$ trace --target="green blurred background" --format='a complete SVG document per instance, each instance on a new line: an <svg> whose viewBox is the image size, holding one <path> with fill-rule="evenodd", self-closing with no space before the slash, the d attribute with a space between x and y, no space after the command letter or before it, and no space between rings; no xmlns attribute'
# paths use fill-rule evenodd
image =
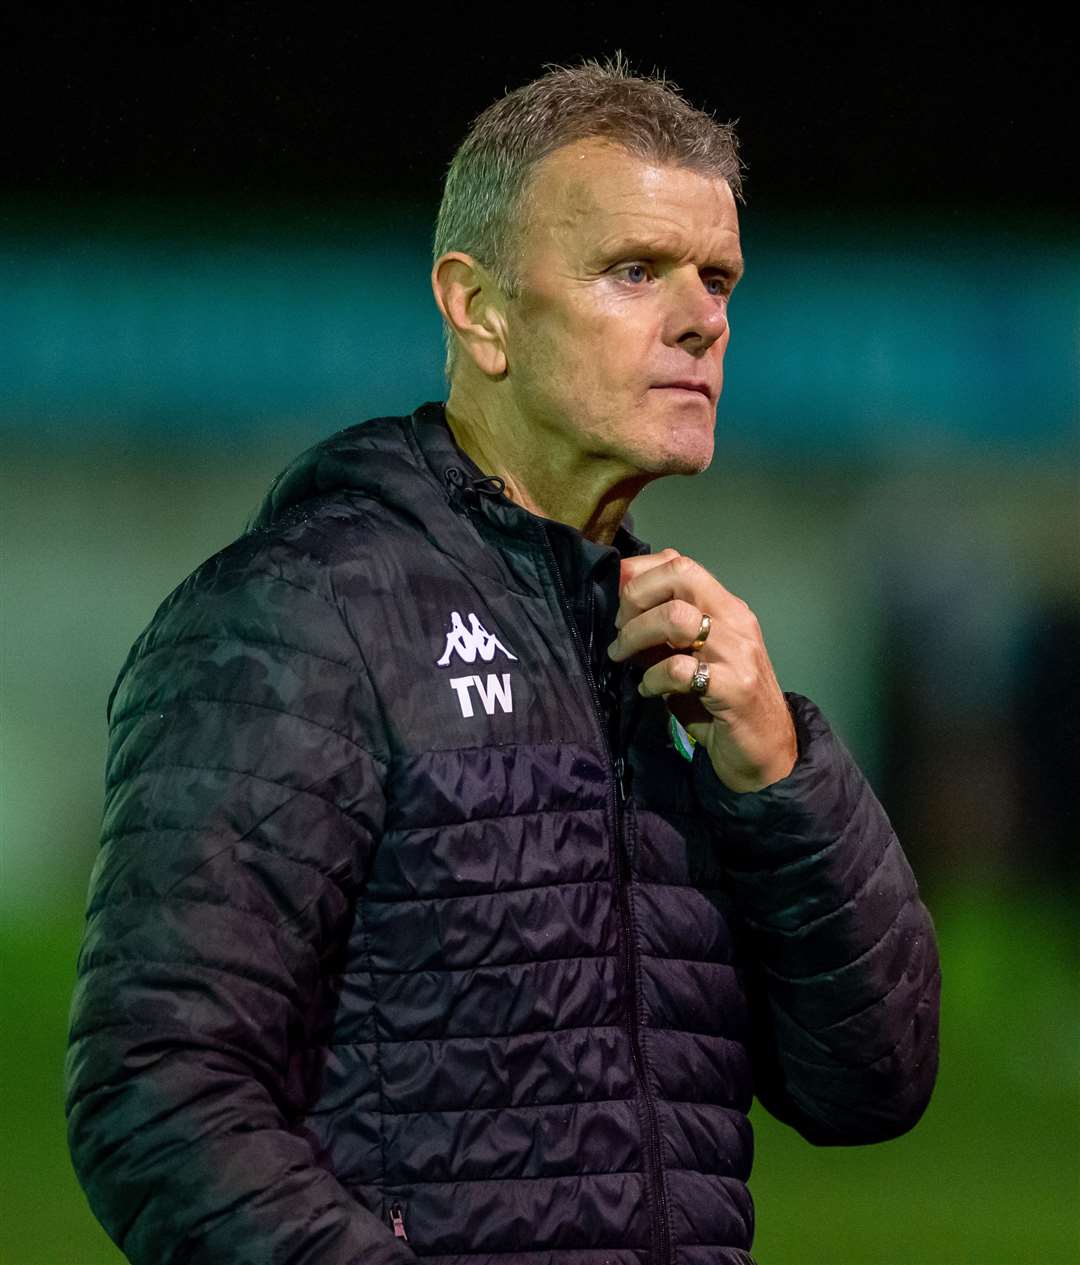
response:
<svg viewBox="0 0 1080 1265"><path fill-rule="evenodd" d="M1077 239L1054 198L1000 200L978 181L1003 170L995 161L943 197L903 197L917 154L936 154L928 129L908 137L893 173L866 185L868 165L893 153L888 106L870 68L857 74L846 120L873 106L859 149L819 140L819 159L835 165L794 196L804 129L794 138L770 130L753 67L732 88L732 106L694 58L688 43L670 40L639 60L665 62L695 98L745 114L762 192L742 214L748 270L735 301L716 457L710 472L649 488L635 507L635 530L656 547L672 545L697 557L759 614L780 681L816 699L852 747L900 830L940 935L944 973L940 1076L925 1119L905 1138L872 1149L816 1150L754 1108L760 1265L1074 1265L1080 1261L1078 818L1080 523L1077 516ZM61 1074L82 904L98 839L106 733L104 701L130 645L159 603L200 562L237 536L272 476L300 450L336 429L442 397L440 336L427 285L427 253L440 169L471 115L548 60L611 50L616 36L562 42L538 39L516 62L477 53L476 84L438 121L445 76L420 94L436 139L418 140L383 182L358 158L348 188L329 190L341 153L325 139L342 122L293 49L244 25L225 37L223 54L181 26L156 34L158 52L183 57L154 95L140 56L79 59L86 99L73 90L69 61L52 72L68 86L68 139L20 180L9 175L0 232L0 514L2 514L2 1020L4 1086L0 1259L5 1265L108 1265L121 1259L87 1209L66 1157ZM385 164L392 139L348 132L353 155L375 152ZM266 63L266 83L232 75L249 48ZM393 130L401 97L380 94L382 130ZM853 32L830 52L833 67L860 46ZM998 32L1002 61L1026 28ZM185 106L175 117L161 103L180 85ZM180 138L212 162L180 159ZM97 113L80 133L74 121L82 105Z"/></svg>

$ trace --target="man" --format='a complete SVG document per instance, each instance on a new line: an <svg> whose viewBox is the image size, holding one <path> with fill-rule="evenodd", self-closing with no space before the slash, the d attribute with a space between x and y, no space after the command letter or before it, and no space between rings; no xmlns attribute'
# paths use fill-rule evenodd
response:
<svg viewBox="0 0 1080 1265"><path fill-rule="evenodd" d="M496 103L478 119L450 169L437 233L433 288L451 340L449 401L349 428L306 453L275 482L247 534L203 565L166 600L133 648L110 699L111 742L103 839L73 1009L67 1096L73 1157L96 1213L133 1262L368 1263L400 1260L690 1263L751 1261L751 1095L816 1144L873 1142L903 1133L921 1116L935 1079L938 976L933 927L882 808L814 705L778 687L754 614L691 558L646 548L623 525L630 501L654 477L701 472L710 463L732 291L742 271L736 204L740 176L733 135L660 83L593 63L550 73Z"/></svg>

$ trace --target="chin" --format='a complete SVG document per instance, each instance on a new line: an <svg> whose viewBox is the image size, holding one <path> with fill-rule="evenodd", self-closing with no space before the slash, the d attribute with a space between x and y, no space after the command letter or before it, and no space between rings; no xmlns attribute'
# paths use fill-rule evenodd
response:
<svg viewBox="0 0 1080 1265"><path fill-rule="evenodd" d="M647 464L642 467L657 476L666 475L693 475L703 473L711 463L714 451L714 435L711 427L706 431L701 428L689 428L681 427L674 430L664 450L642 455Z"/></svg>
<svg viewBox="0 0 1080 1265"><path fill-rule="evenodd" d="M666 475L677 475L690 476L700 474L707 470L712 460L712 447L710 446L708 453L697 455L686 453L679 454L671 459L660 473Z"/></svg>
<svg viewBox="0 0 1080 1265"><path fill-rule="evenodd" d="M701 473L709 467L713 458L716 420L716 409L702 400L703 408L681 408L675 415L665 409L666 415L652 421L645 433L641 433L642 442L638 453L642 469L657 477L663 475L692 475Z"/></svg>

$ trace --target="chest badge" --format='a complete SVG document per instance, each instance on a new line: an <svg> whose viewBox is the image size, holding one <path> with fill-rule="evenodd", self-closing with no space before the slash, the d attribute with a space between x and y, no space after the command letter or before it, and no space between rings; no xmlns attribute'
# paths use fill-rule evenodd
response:
<svg viewBox="0 0 1080 1265"><path fill-rule="evenodd" d="M674 715L669 714L669 728L673 745L677 753L688 761L692 761L696 744L696 740L691 736Z"/></svg>
<svg viewBox="0 0 1080 1265"><path fill-rule="evenodd" d="M479 660L484 663L491 663L500 652L507 660L517 662L517 656L510 652L498 637L486 629L475 613L468 613L468 625L463 621L460 613L456 610L451 612L443 653L435 662L438 667L452 667L455 656L468 666ZM510 672L489 673L484 677L474 674L450 678L448 683L456 695L461 714L465 719L475 715L474 692L486 715L494 715L497 706L504 713L513 712L512 681Z"/></svg>

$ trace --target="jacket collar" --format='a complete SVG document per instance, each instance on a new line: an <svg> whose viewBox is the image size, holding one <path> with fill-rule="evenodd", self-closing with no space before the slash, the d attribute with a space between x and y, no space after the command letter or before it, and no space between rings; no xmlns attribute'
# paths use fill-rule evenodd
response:
<svg viewBox="0 0 1080 1265"><path fill-rule="evenodd" d="M441 402L428 402L410 416L372 419L343 429L302 452L275 479L248 523L248 531L264 530L280 524L288 515L305 512L306 503L317 497L355 492L370 497L415 521L436 546L453 550L469 568L491 575L501 568L490 552L492 544L502 554L554 550L566 586L573 589L606 556L609 565L619 557L648 552L648 546L634 536L626 519L610 548L596 545L570 526L551 522L527 511L505 495L501 480L484 474L456 444ZM459 528L465 523L472 529L463 534Z"/></svg>
<svg viewBox="0 0 1080 1265"><path fill-rule="evenodd" d="M564 553L574 536L579 541L582 552L588 556L604 548L591 543L575 529L565 524L554 524L524 509L505 495L502 480L484 473L458 446L449 427L443 402L429 402L417 409L409 419L415 443L431 473L443 488L451 503L464 509L471 517L502 535L523 540L542 541L545 533L558 535L562 546L556 546L557 557ZM649 552L649 546L633 535L629 514L620 526L611 547L622 557Z"/></svg>

